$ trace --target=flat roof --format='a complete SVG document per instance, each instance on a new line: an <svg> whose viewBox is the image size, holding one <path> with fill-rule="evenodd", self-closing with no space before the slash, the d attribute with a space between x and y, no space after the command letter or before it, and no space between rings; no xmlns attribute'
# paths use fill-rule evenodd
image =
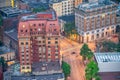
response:
<svg viewBox="0 0 120 80"><path fill-rule="evenodd" d="M21 10L17 8L7 7L2 7L1 9L0 7L0 11L1 11L7 14L13 14L17 13L20 14L21 12Z"/></svg>
<svg viewBox="0 0 120 80"><path fill-rule="evenodd" d="M54 72L59 71L57 72L61 71L60 61L59 63L59 61L55 61L51 62L37 62L32 64L32 71L35 72L47 72L47 70L49 74L49 71L56 71Z"/></svg>
<svg viewBox="0 0 120 80"><path fill-rule="evenodd" d="M96 58L97 62L104 62L102 63L107 62L120 62L120 53L114 52L109 52L107 53L97 53L93 54L95 55L95 60Z"/></svg>
<svg viewBox="0 0 120 80"><path fill-rule="evenodd" d="M85 11L94 9L99 8L106 7L107 6L111 6L116 3L113 3L115 2L110 1L108 2L104 3L106 2L101 3L97 2L87 3L83 3L78 6L78 9ZM107 1L108 0L106 0L106 1Z"/></svg>
<svg viewBox="0 0 120 80"><path fill-rule="evenodd" d="M37 16L40 15L44 15L48 14L52 15L52 19L51 18L47 18L48 21L49 20L55 20L56 19L56 15L55 11L52 10L52 11L39 12L36 14L25 16L24 15L21 19L21 21L32 20L42 19L46 19L46 18L42 18L41 16L41 18Z"/></svg>
<svg viewBox="0 0 120 80"><path fill-rule="evenodd" d="M14 52L14 51L10 49L5 46L1 46L3 47L0 47L0 55L3 54L9 53L10 52Z"/></svg>
<svg viewBox="0 0 120 80"><path fill-rule="evenodd" d="M40 75L26 76L13 76L12 75L11 80L53 80L64 79L64 74L62 73L58 73L56 74L52 74L44 75Z"/></svg>

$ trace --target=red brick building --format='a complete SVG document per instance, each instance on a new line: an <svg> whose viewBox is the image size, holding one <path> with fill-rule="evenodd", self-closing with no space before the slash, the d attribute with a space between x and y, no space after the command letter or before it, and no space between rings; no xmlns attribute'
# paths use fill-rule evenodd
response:
<svg viewBox="0 0 120 80"><path fill-rule="evenodd" d="M55 12L54 11L50 11L48 12L43 12L33 15L26 16L22 17L19 23L18 32L19 49L20 63L21 66L20 67L21 72L31 72L32 70L31 65L33 64L31 63L38 62L44 62L59 61L60 59L60 47L59 43L60 33L60 28L58 23L58 19Z"/></svg>

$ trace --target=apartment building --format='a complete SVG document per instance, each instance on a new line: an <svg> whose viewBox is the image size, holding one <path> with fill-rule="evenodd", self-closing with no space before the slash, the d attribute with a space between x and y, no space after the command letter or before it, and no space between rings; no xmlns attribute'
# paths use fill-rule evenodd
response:
<svg viewBox="0 0 120 80"><path fill-rule="evenodd" d="M20 71L23 72L31 72L32 70L32 65L37 62L50 62L59 61L60 59L60 49L59 42L60 34L60 30L57 17L55 12L53 11L49 11L47 12L43 12L36 14L22 17L19 23L18 34L19 48L20 64Z"/></svg>
<svg viewBox="0 0 120 80"><path fill-rule="evenodd" d="M115 33L116 25L116 16L117 8L115 3L111 1L107 0L102 0L104 1L99 0L101 1L90 3L84 3L79 5L77 9L76 7L75 14L75 23L78 34L79 32L80 38L80 42L86 42L84 43L96 40L103 38L106 38L110 36Z"/></svg>
<svg viewBox="0 0 120 80"><path fill-rule="evenodd" d="M53 0L55 1L50 1L50 7L56 11L57 15L58 16L69 15L73 13L74 11L74 0Z"/></svg>

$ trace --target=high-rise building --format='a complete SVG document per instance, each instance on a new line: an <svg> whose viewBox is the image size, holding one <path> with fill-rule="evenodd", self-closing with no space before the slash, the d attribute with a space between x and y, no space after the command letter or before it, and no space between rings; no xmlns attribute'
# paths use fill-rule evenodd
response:
<svg viewBox="0 0 120 80"><path fill-rule="evenodd" d="M116 17L117 7L115 3L111 1L103 0L105 1L100 1L92 3L88 3L82 4L79 5L77 9L76 7L75 14L75 23L77 30L78 34L79 32L80 38L80 42L88 42L103 38L108 37L115 33L116 25Z"/></svg>
<svg viewBox="0 0 120 80"><path fill-rule="evenodd" d="M32 15L22 17L19 23L18 32L19 49L20 63L20 71L23 72L30 72L32 71L32 67L31 67L33 63L38 62L50 62L59 61L60 59L60 49L59 42L60 34L60 30L57 17L55 12L54 11L51 11L47 12L43 12Z"/></svg>

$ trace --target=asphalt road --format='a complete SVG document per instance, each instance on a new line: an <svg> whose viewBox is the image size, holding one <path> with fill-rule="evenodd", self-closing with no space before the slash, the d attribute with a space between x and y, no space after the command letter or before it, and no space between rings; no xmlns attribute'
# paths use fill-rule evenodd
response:
<svg viewBox="0 0 120 80"><path fill-rule="evenodd" d="M76 42L70 40L66 38L64 38L60 40L61 54L63 56L63 60L69 64L70 64L71 68L71 70L70 79L68 80L85 80L85 71L84 73L85 68L83 62L82 63L82 58L79 54L80 52L80 48L81 48L83 44L80 44ZM91 49L94 51L95 50L95 46L94 43L90 43L88 44L90 48ZM72 52L75 52L75 54L72 54Z"/></svg>

